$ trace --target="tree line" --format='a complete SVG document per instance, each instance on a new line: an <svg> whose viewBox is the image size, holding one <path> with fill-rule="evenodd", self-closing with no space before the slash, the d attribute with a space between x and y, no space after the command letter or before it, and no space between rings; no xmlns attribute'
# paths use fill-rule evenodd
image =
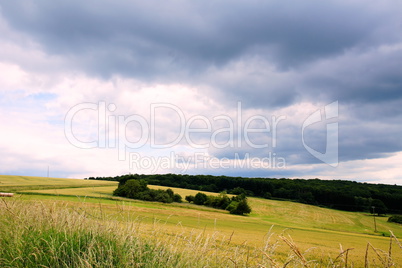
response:
<svg viewBox="0 0 402 268"><path fill-rule="evenodd" d="M321 206L348 211L364 211L378 214L391 213L397 213L402 214L402 186L381 184L373 184L342 180L298 179L253 178L237 177L202 175L172 174L154 174L150 175L140 174L128 174L126 175L111 177L91 177L87 179L97 180L126 181L130 179L143 179L149 184L213 192L220 192L225 191L229 194L242 194L270 199L277 199L290 200L308 204Z"/></svg>

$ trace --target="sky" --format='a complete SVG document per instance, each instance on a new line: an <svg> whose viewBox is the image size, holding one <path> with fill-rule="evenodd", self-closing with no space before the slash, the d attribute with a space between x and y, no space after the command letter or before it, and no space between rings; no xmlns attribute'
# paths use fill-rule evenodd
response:
<svg viewBox="0 0 402 268"><path fill-rule="evenodd" d="M82 178L93 176L113 176L131 173L149 174L164 173L205 174L249 177L338 179L402 185L401 165L402 159L402 31L401 2L388 0L284 1L257 0L243 1L157 1L51 0L0 1L0 174L10 175Z"/></svg>

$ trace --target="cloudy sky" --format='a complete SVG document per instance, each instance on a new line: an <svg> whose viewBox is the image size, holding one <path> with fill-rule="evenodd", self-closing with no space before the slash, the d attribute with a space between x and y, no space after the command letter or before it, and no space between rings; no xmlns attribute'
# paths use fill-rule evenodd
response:
<svg viewBox="0 0 402 268"><path fill-rule="evenodd" d="M106 1L100 0L28 1L0 1L0 174L46 176L49 167L50 176L80 178L91 176L111 176L132 173L174 173L269 177L343 179L380 183L402 184L401 166L402 158L402 29L401 3L396 1L269 1L265 0L237 1Z"/></svg>

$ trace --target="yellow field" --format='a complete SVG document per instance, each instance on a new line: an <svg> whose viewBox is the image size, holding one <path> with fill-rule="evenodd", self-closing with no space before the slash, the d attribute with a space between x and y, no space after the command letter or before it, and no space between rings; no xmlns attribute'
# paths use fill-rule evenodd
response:
<svg viewBox="0 0 402 268"><path fill-rule="evenodd" d="M112 192L117 186L117 182L109 182L26 177L6 176L0 176L0 191L4 191L1 187L6 185L10 189L22 189L16 191L23 196L17 198L32 201L39 201L47 205L61 202L79 210L85 211L90 215L101 215L117 219L123 222L134 220L139 220L146 225L152 225L156 221L162 224L165 231L171 233L201 231L211 235L218 232L221 241L227 240L238 245L247 245L253 248L264 248L269 237L271 246L275 245L276 258L285 259L292 250L291 243L285 239L290 235L299 250L307 257L323 259L327 258L336 259L342 249L354 248L348 252L348 261L358 267L364 266L367 244L371 243L376 250L370 247L368 256L373 264L381 261L379 254L380 250L388 253L390 238L382 235L389 235L390 230L398 237L402 237L402 229L400 225L392 224L387 222L387 217L376 217L378 232L374 234L373 217L362 213L353 213L327 209L291 202L249 198L249 203L253 210L249 216L241 216L231 215L226 211L193 205L186 202L182 203L165 204L154 202L147 202L113 197ZM392 249L393 259L402 265L402 250L395 243ZM199 191L171 188L175 192L183 196L195 194ZM168 188L159 186L150 186L150 188ZM27 191L28 185L32 189ZM38 190L42 187L47 189Z"/></svg>
<svg viewBox="0 0 402 268"><path fill-rule="evenodd" d="M25 189L39 189L48 188L52 189L59 188L86 187L84 186L96 186L117 185L117 182L99 181L84 180L72 179L66 179L54 178L40 177L18 176L10 176L0 175L0 191L11 191L9 192Z"/></svg>

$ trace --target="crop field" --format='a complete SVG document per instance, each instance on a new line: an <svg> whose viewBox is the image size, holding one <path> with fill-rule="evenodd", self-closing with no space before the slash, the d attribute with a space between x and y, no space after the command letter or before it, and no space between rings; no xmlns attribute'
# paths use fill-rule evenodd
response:
<svg viewBox="0 0 402 268"><path fill-rule="evenodd" d="M6 208L15 207L15 211L21 211L31 206L30 211L48 211L50 218L65 217L61 215L56 216L52 214L61 211L65 214L77 219L81 217L90 222L88 227L114 225L105 234L126 228L135 228L139 238L156 247L163 245L172 254L181 260L170 266L189 266L270 267L281 267L288 263L289 267L389 267L400 267L402 263L402 249L397 237L402 238L402 226L387 222L388 217L375 217L377 232L374 232L374 218L368 214L339 211L286 201L269 200L257 198L248 198L253 212L248 216L231 215L226 211L190 204L186 202L167 204L127 199L113 196L112 192L118 186L115 182L9 176L0 176L0 192L15 192L14 198L2 198L1 205ZM182 195L183 199L187 195L194 195L199 191L171 188L174 192ZM10 209L1 209L2 213L15 213ZM150 186L150 188L167 189L161 186ZM189 244L195 249L189 252ZM36 219L35 215L27 213L32 217Z"/></svg>
<svg viewBox="0 0 402 268"><path fill-rule="evenodd" d="M43 189L55 189L70 188L90 186L110 186L117 185L116 182L100 181L81 180L73 179L65 179L55 178L39 177L17 176L8 176L0 175L0 191L7 192L7 191L12 192L24 190Z"/></svg>

